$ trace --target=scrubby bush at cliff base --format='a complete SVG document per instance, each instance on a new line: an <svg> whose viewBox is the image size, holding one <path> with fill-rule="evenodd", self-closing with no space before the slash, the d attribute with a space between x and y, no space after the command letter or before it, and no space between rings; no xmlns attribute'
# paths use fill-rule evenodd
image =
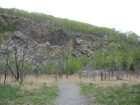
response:
<svg viewBox="0 0 140 105"><path fill-rule="evenodd" d="M87 65L89 61L87 55L84 55L80 57L79 60L83 66L86 66Z"/></svg>
<svg viewBox="0 0 140 105"><path fill-rule="evenodd" d="M39 68L40 72L40 73L45 74L43 73L48 74L56 74L57 71L57 73L66 74L68 71L68 74L72 74L77 73L79 70L84 69L82 68L88 64L88 57L85 55L81 56L80 58L76 58L72 56L68 57L68 61L61 61L56 63L58 63L57 66L55 62L50 62L52 61L48 62L47 62ZM34 73L36 72L35 70Z"/></svg>
<svg viewBox="0 0 140 105"><path fill-rule="evenodd" d="M82 87L81 92L84 94L91 97L95 97L95 98L94 102L99 104L112 105L140 105L140 84L130 86L126 84L122 84L122 86L102 87L95 84L89 83L91 84L81 84L80 83L81 89Z"/></svg>
<svg viewBox="0 0 140 105"><path fill-rule="evenodd" d="M51 100L55 99L58 95L58 91L59 91L57 86L51 86L49 87L43 86L38 89L30 90L31 91L27 90L24 90L19 87L15 86L7 85L0 85L0 104L3 105L20 105L27 104L25 105L29 104L38 105L43 105L50 102Z"/></svg>
<svg viewBox="0 0 140 105"><path fill-rule="evenodd" d="M68 66L69 70L70 75L71 74L75 73L79 70L83 68L83 66L80 62L79 60L74 57L72 57L70 58L68 64L69 62L69 68Z"/></svg>

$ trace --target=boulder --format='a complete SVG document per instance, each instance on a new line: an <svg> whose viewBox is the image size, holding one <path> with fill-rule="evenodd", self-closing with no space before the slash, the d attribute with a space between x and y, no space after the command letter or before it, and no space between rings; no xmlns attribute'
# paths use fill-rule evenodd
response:
<svg viewBox="0 0 140 105"><path fill-rule="evenodd" d="M76 43L78 44L82 44L83 42L83 40L79 38L76 38Z"/></svg>
<svg viewBox="0 0 140 105"><path fill-rule="evenodd" d="M15 31L15 32L10 35L12 35L12 39L16 39L19 40L24 41L28 39L28 37L24 35L24 34L19 31Z"/></svg>

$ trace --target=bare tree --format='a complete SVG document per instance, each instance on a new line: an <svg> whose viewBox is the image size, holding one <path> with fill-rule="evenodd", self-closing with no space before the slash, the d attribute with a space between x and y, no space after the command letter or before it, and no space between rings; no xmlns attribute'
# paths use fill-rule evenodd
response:
<svg viewBox="0 0 140 105"><path fill-rule="evenodd" d="M7 74L8 65L9 57L9 53L10 53L8 49L9 49L9 41L7 41L7 42L3 40L3 44L0 44L0 47L1 55L0 55L3 59L4 60L3 63L5 63L4 76L4 84L6 84ZM2 46L4 46L5 44L5 48L2 48Z"/></svg>
<svg viewBox="0 0 140 105"><path fill-rule="evenodd" d="M24 75L24 73L28 68L29 66L30 68L31 63L30 65L28 61L30 56L33 52L33 48L37 45L33 44L35 45L30 45L30 39L28 38L23 39L25 40L17 40L16 37L11 37L13 38L9 38L2 44L6 45L0 50L2 50L2 54L5 60L6 65L5 72L5 81L6 79L6 73L7 68L9 69L11 73L17 81L21 84L22 84Z"/></svg>

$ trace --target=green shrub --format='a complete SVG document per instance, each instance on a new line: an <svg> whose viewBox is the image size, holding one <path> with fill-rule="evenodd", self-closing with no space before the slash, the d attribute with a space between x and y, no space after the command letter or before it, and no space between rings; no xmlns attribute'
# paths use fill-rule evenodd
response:
<svg viewBox="0 0 140 105"><path fill-rule="evenodd" d="M95 46L96 50L100 49L100 45L98 44Z"/></svg>
<svg viewBox="0 0 140 105"><path fill-rule="evenodd" d="M71 56L68 62L69 66L68 64L69 68L69 73L71 74L75 73L79 70L83 68L83 66L79 60L72 56Z"/></svg>
<svg viewBox="0 0 140 105"><path fill-rule="evenodd" d="M9 31L12 31L13 29L13 27L14 25L12 20L10 20L9 23Z"/></svg>
<svg viewBox="0 0 140 105"><path fill-rule="evenodd" d="M80 57L79 60L83 66L87 65L89 61L88 62L88 58L87 55L84 55Z"/></svg>
<svg viewBox="0 0 140 105"><path fill-rule="evenodd" d="M2 26L0 28L0 32L3 32L4 30Z"/></svg>

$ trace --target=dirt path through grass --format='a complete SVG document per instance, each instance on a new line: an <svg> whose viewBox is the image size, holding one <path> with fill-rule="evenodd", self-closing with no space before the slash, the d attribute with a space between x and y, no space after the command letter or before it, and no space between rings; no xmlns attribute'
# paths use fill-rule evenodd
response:
<svg viewBox="0 0 140 105"><path fill-rule="evenodd" d="M60 90L60 94L54 102L54 105L92 105L94 104L89 104L89 100L84 96L80 94L80 87L78 86L74 83L67 83L65 84L58 84Z"/></svg>

